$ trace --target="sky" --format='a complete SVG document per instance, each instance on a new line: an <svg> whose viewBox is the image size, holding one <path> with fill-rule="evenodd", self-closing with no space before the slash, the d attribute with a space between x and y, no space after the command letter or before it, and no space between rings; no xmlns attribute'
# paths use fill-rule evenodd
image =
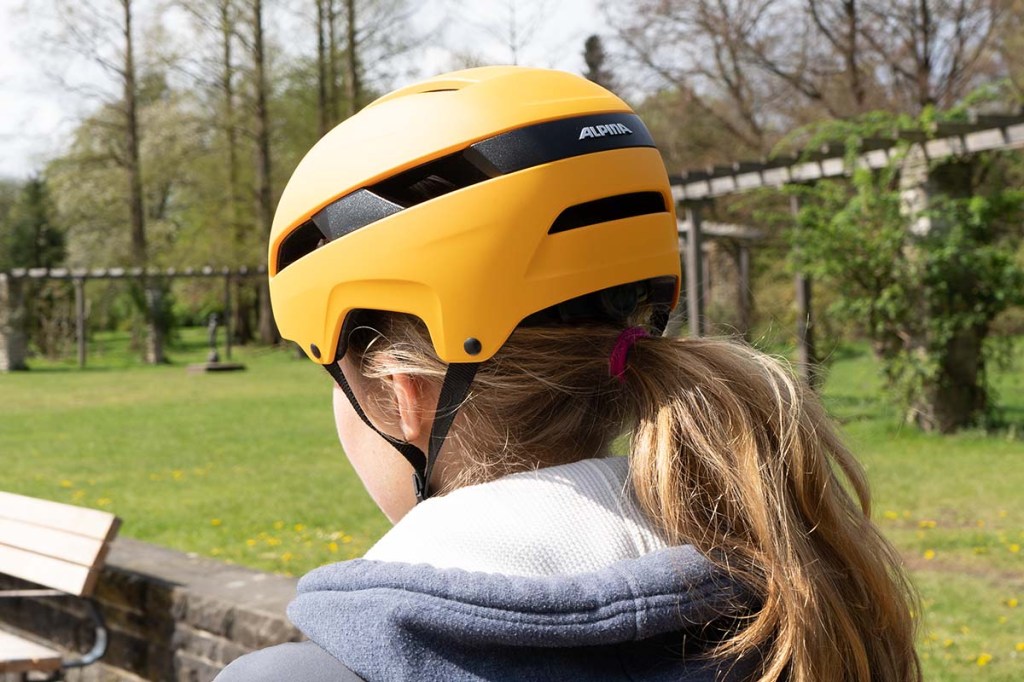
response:
<svg viewBox="0 0 1024 682"><path fill-rule="evenodd" d="M0 0L0 177L23 179L40 170L48 159L60 153L77 123L97 101L61 84L58 74L63 71L64 82L89 88L99 78L94 71L57 62L42 50L38 37L49 0ZM470 54L489 63L507 63L512 60L507 44L494 34L509 23L510 7L516 7L518 22L529 28L519 59L520 64L557 68L578 72L584 68L581 54L584 38L593 33L605 34L610 31L594 0L409 0L420 8L411 19L421 31L440 28L440 37L424 47L416 62L422 77L450 68L456 54ZM276 0L278 4L313 5L313 0ZM415 77L403 75L394 84L397 88Z"/></svg>

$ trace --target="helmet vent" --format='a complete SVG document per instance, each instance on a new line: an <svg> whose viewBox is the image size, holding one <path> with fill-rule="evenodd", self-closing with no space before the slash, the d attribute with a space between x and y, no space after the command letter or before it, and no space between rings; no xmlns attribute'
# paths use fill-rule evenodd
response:
<svg viewBox="0 0 1024 682"><path fill-rule="evenodd" d="M547 233L552 234L606 222L644 215L667 212L664 196L660 192L647 191L611 196L572 206L561 212Z"/></svg>
<svg viewBox="0 0 1024 682"><path fill-rule="evenodd" d="M416 205L483 181L493 177L469 160L462 151L426 163L398 174L368 188L374 193L404 208Z"/></svg>
<svg viewBox="0 0 1024 682"><path fill-rule="evenodd" d="M279 272L302 257L314 251L324 239L324 235L311 220L306 222L292 232L282 243L278 251L277 266L276 271Z"/></svg>

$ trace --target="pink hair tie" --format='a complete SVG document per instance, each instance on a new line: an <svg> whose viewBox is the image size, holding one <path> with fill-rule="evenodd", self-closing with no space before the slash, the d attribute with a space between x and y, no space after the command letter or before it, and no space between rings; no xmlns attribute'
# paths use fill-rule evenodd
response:
<svg viewBox="0 0 1024 682"><path fill-rule="evenodd" d="M637 340L644 337L648 337L649 333L643 327L631 327L622 331L619 335L612 350L609 361L609 375L623 383L625 381L624 377L628 355L629 351Z"/></svg>

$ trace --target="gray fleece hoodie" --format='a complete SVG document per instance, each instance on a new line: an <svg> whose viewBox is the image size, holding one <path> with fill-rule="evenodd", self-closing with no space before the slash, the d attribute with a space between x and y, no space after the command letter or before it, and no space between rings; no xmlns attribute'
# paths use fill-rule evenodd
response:
<svg viewBox="0 0 1024 682"><path fill-rule="evenodd" d="M218 682L242 680L680 680L701 681L745 679L751 666L731 661L710 663L700 656L750 608L746 595L691 546L668 546L637 506L628 483L628 461L622 457L607 457L520 473L428 500L413 509L361 559L325 566L303 577L288 616L312 642L278 647L243 658L225 670Z"/></svg>
<svg viewBox="0 0 1024 682"><path fill-rule="evenodd" d="M667 680L707 681L747 679L754 671L750 661L707 662L698 655L750 606L742 590L722 577L692 546L671 547L594 572L558 577L520 577L391 562L355 560L319 568L300 580L298 596L289 609L289 616L312 642L269 649L237 660L216 679L220 682L243 680Z"/></svg>

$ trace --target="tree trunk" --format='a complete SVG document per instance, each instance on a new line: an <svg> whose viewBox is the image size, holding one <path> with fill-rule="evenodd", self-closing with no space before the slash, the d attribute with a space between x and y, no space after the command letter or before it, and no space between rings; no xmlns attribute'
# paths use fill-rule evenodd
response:
<svg viewBox="0 0 1024 682"><path fill-rule="evenodd" d="M359 111L362 92L359 71L356 23L357 19L355 0L346 0L346 28L347 34L345 60L345 78L347 115L351 116Z"/></svg>
<svg viewBox="0 0 1024 682"><path fill-rule="evenodd" d="M334 0L316 0L317 10L317 67L318 101L319 133L321 137L330 129L330 120L328 94L329 90L327 65L328 59L326 36L328 29L326 24L327 14L325 2L330 2Z"/></svg>
<svg viewBox="0 0 1024 682"><path fill-rule="evenodd" d="M339 64L340 58L338 48L337 25L337 14L335 0L324 0L326 5L327 37L328 35L327 56L328 109L330 116L331 125L336 124L341 118L340 102L341 98L341 90L339 82Z"/></svg>
<svg viewBox="0 0 1024 682"><path fill-rule="evenodd" d="M132 0L121 0L123 11L124 62L123 69L123 90L125 121L125 169L128 176L132 258L134 266L142 269L140 280L146 328L144 348L145 362L152 364L163 363L163 332L159 307L159 295L148 280L146 269L148 264L138 118L137 107L137 91L134 58L134 44L132 32Z"/></svg>
<svg viewBox="0 0 1024 682"><path fill-rule="evenodd" d="M267 105L268 95L268 82L266 72L262 16L262 0L253 0L253 56L255 80L255 120L257 195L257 220L265 243L269 238L273 219L272 168L270 142L269 114ZM267 282L262 280L259 291L259 336L261 342L268 345L277 343L281 337L273 317Z"/></svg>
<svg viewBox="0 0 1024 682"><path fill-rule="evenodd" d="M231 228L234 265L243 265L247 255L246 242L249 232L243 222L241 200L242 193L239 163L239 132L237 124L234 53L233 46L236 15L232 13L232 0L220 0L218 5L221 39L222 60L220 78L221 83L223 118L222 124L225 136L229 202L229 217ZM252 340L253 332L246 308L242 304L245 278L234 278L230 284L233 300L237 303L231 308L230 331L233 343L244 344Z"/></svg>
<svg viewBox="0 0 1024 682"><path fill-rule="evenodd" d="M988 332L986 326L963 330L949 341L945 348L937 377L926 384L919 401L913 408L914 422L925 431L944 433L950 433L972 424L988 407L987 394L980 382L984 371L983 345Z"/></svg>

